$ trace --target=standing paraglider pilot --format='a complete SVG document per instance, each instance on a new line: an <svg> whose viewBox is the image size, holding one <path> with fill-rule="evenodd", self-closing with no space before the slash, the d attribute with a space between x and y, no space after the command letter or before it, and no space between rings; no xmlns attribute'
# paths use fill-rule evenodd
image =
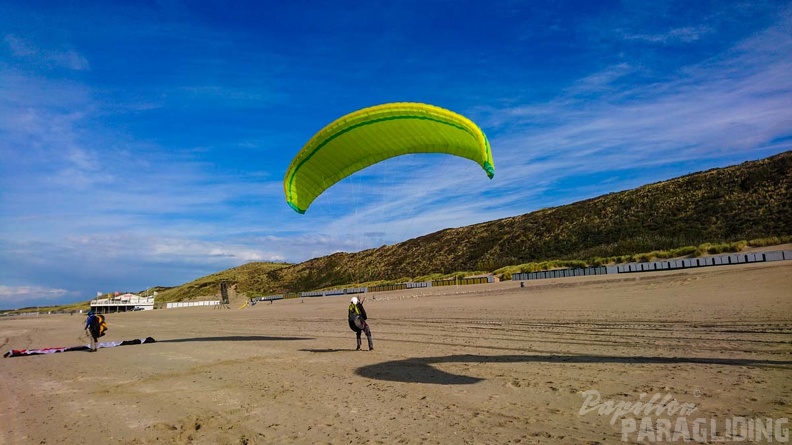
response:
<svg viewBox="0 0 792 445"><path fill-rule="evenodd" d="M106 329L106 325L103 316L95 314L93 310L89 310L85 325L85 329L91 340L90 349L91 352L96 352L98 344L97 343L99 337L103 336Z"/></svg>
<svg viewBox="0 0 792 445"><path fill-rule="evenodd" d="M368 323L366 322L367 316L364 307L357 297L352 297L348 310L348 316L349 328L356 332L357 346L356 350L360 350L361 346L361 333L365 332L368 342L368 346L369 350L374 350L371 333Z"/></svg>

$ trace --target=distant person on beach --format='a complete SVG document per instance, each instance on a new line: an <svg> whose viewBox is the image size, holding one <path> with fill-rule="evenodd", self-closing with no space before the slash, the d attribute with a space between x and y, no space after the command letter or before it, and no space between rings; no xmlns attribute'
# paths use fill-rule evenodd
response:
<svg viewBox="0 0 792 445"><path fill-rule="evenodd" d="M107 327L104 316L95 314L93 310L89 310L85 325L85 329L91 341L90 346L90 352L97 352L98 342L98 338L104 335Z"/></svg>
<svg viewBox="0 0 792 445"><path fill-rule="evenodd" d="M370 328L366 320L368 319L362 303L357 297L352 297L348 310L348 320L349 326L356 334L357 346L356 350L361 350L361 333L365 332L368 342L369 351L374 349Z"/></svg>

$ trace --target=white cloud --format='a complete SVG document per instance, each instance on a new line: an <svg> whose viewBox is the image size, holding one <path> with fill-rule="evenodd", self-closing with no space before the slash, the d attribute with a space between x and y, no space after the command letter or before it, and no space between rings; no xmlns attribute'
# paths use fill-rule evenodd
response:
<svg viewBox="0 0 792 445"><path fill-rule="evenodd" d="M649 34L636 33L638 34L624 33L622 37L626 40L640 40L653 43L659 43L664 44L681 42L688 43L696 41L707 35L716 32L712 27L705 25L699 26L691 26L671 29L663 33Z"/></svg>
<svg viewBox="0 0 792 445"><path fill-rule="evenodd" d="M27 305L51 305L53 302L69 296L74 297L74 293L64 289L33 286L10 286L0 285L0 306L4 309L16 309L18 305L22 304Z"/></svg>
<svg viewBox="0 0 792 445"><path fill-rule="evenodd" d="M792 121L792 59L786 56L792 53L792 36L779 30L787 25L782 24L748 41L721 57L686 69L677 76L662 82L635 85L622 76L626 69L621 64L602 74L587 77L565 95L547 103L492 111L489 123L503 129L492 143L501 164L518 166L522 169L541 159L545 172L557 176L608 170L622 166L633 168L697 159L703 159L748 151L776 152L784 150L771 141L790 136ZM507 177L518 185L519 177ZM598 94L592 101L591 92Z"/></svg>
<svg viewBox="0 0 792 445"><path fill-rule="evenodd" d="M12 54L17 58L31 62L38 66L50 68L56 67L79 71L88 70L90 67L87 59L76 51L70 49L54 50L38 48L28 40L11 34L4 36L4 41L10 49Z"/></svg>

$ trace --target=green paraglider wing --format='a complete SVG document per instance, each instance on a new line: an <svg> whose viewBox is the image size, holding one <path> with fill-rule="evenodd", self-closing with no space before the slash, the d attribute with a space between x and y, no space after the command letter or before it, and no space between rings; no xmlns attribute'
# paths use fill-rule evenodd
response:
<svg viewBox="0 0 792 445"><path fill-rule="evenodd" d="M329 187L350 175L369 166L396 156L418 153L443 153L469 159L482 166L489 178L494 177L494 164L488 140L479 127L464 116L436 106L417 103L389 103L359 110L342 117L328 125L311 138L293 160L286 173L284 187L287 203L298 213L304 213L313 201Z"/></svg>

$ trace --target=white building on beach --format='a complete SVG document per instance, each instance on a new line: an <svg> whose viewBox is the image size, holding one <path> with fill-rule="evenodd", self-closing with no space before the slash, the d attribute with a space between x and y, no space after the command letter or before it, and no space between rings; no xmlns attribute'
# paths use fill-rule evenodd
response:
<svg viewBox="0 0 792 445"><path fill-rule="evenodd" d="M153 310L156 293L152 296L140 296L127 293L128 294L117 295L106 298L98 298L90 302L91 309L98 313L108 313L147 310Z"/></svg>

